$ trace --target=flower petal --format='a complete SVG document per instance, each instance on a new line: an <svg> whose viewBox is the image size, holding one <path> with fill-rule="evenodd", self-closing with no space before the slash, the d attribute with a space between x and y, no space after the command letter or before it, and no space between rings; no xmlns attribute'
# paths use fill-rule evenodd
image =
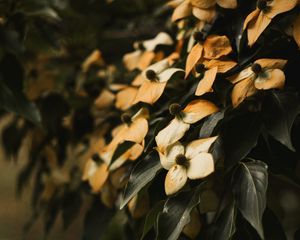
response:
<svg viewBox="0 0 300 240"><path fill-rule="evenodd" d="M255 43L262 33L267 27L271 22L271 18L270 18L261 12L260 13L256 20L251 21L248 25L247 31L248 41L248 45L251 46Z"/></svg>
<svg viewBox="0 0 300 240"><path fill-rule="evenodd" d="M269 18L273 18L277 15L281 13L286 12L291 10L297 5L298 1L299 0L272 0L268 5L270 8L270 12L269 10L266 14Z"/></svg>
<svg viewBox="0 0 300 240"><path fill-rule="evenodd" d="M186 123L185 123L179 118L175 117L166 127L159 132L155 138L156 143L160 151L164 151L168 146L176 142L182 138L187 130L189 129L190 125Z"/></svg>
<svg viewBox="0 0 300 240"><path fill-rule="evenodd" d="M108 172L107 165L104 163L103 163L99 165L95 173L89 179L89 183L92 189L92 193L93 191L95 193L100 191L103 185L107 179L109 174Z"/></svg>
<svg viewBox="0 0 300 240"><path fill-rule="evenodd" d="M98 168L98 166L96 162L91 159L88 159L88 160L85 164L82 177L82 180L85 181L92 177L96 172Z"/></svg>
<svg viewBox="0 0 300 240"><path fill-rule="evenodd" d="M240 103L244 101L244 99L248 97L253 95L257 91L254 85L254 81L253 77L249 77L235 84L233 88L231 96L233 107L237 107Z"/></svg>
<svg viewBox="0 0 300 240"><path fill-rule="evenodd" d="M191 50L187 57L185 71L185 78L187 78L191 71L200 59L201 59L203 50L203 46L201 44L197 43Z"/></svg>
<svg viewBox="0 0 300 240"><path fill-rule="evenodd" d="M235 66L237 65L237 63L233 61L225 60L227 61L214 59L209 61L208 61L205 63L204 63L206 67L210 69L216 67L217 67L218 73L224 73L231 69Z"/></svg>
<svg viewBox="0 0 300 240"><path fill-rule="evenodd" d="M141 58L142 54L143 54L141 50L136 50L136 51L128 53L123 56L123 63L126 68L130 71L134 70L138 66L140 58Z"/></svg>
<svg viewBox="0 0 300 240"><path fill-rule="evenodd" d="M168 170L177 163L174 161L176 160L176 156L180 154L184 154L184 147L180 142L176 142L173 144L168 146L164 151L159 151L161 150L157 149L160 157L160 161L162 166L167 170Z"/></svg>
<svg viewBox="0 0 300 240"><path fill-rule="evenodd" d="M195 95L198 96L200 96L206 93L211 92L213 91L212 87L216 77L218 71L218 67L214 67L214 68L207 70L204 74L204 76L200 81L197 87Z"/></svg>
<svg viewBox="0 0 300 240"><path fill-rule="evenodd" d="M173 13L172 16L172 22L174 22L180 19L190 16L192 13L192 7L188 1L186 1L182 2L178 7L177 6Z"/></svg>
<svg viewBox="0 0 300 240"><path fill-rule="evenodd" d="M146 79L141 75L143 74L138 74L140 75L137 75L131 83L132 86L140 86L146 81L148 80Z"/></svg>
<svg viewBox="0 0 300 240"><path fill-rule="evenodd" d="M179 68L170 68L168 69L167 69L162 72L158 75L158 79L160 83L163 83L169 81L170 79L175 73L179 72L183 72L185 71Z"/></svg>
<svg viewBox="0 0 300 240"><path fill-rule="evenodd" d="M274 68L272 69L276 68L283 69L287 62L287 60L281 59L258 59L260 60L256 60L254 63L260 64L262 68Z"/></svg>
<svg viewBox="0 0 300 240"><path fill-rule="evenodd" d="M210 153L206 153L202 152L193 158L189 161L189 166L187 170L187 175L189 179L200 179L205 177L209 175L213 172L214 172L214 161L212 156Z"/></svg>
<svg viewBox="0 0 300 240"><path fill-rule="evenodd" d="M187 105L181 113L181 117L183 122L190 124L196 123L196 122L213 113L218 111L218 107L210 101L202 99L196 99L198 100L194 100Z"/></svg>
<svg viewBox="0 0 300 240"><path fill-rule="evenodd" d="M243 25L243 30L245 30L250 22L251 22L258 18L259 14L260 14L260 10L258 9L256 9L250 13L246 18Z"/></svg>
<svg viewBox="0 0 300 240"><path fill-rule="evenodd" d="M128 87L120 91L116 94L116 100L115 104L116 108L124 111L125 110L129 109L134 103L133 103L138 91L138 89L134 87Z"/></svg>
<svg viewBox="0 0 300 240"><path fill-rule="evenodd" d="M202 21L209 23L211 23L214 19L216 17L216 13L215 8L206 9L202 9L194 7L192 10L192 14L197 18Z"/></svg>
<svg viewBox="0 0 300 240"><path fill-rule="evenodd" d="M263 75L264 76L260 76L255 79L254 84L257 89L263 89L261 90L271 89L278 88L276 89L281 89L284 87L285 81L285 76L282 70L278 69L270 69L264 72Z"/></svg>
<svg viewBox="0 0 300 240"><path fill-rule="evenodd" d="M148 51L154 51L156 47L156 46L161 45L171 45L173 44L173 40L172 39L168 34L164 32L159 32L161 33L157 34L155 38L149 40L143 41L143 45L146 49Z"/></svg>
<svg viewBox="0 0 300 240"><path fill-rule="evenodd" d="M299 47L300 49L300 13L296 18L293 24L293 36L295 40Z"/></svg>
<svg viewBox="0 0 300 240"><path fill-rule="evenodd" d="M123 136L124 141L129 141L137 143L142 143L148 131L148 123L146 119L142 118L138 118L137 120L133 121L127 130L127 131L124 132L122 138Z"/></svg>
<svg viewBox="0 0 300 240"><path fill-rule="evenodd" d="M252 70L251 71L251 67L248 67L246 68L237 74L233 76L228 78L229 81L234 84L251 77L252 76L254 76L254 74Z"/></svg>
<svg viewBox="0 0 300 240"><path fill-rule="evenodd" d="M187 172L185 167L178 165L174 165L168 172L165 179L165 191L168 196L177 192L186 184L187 180Z"/></svg>
<svg viewBox="0 0 300 240"><path fill-rule="evenodd" d="M186 152L185 154L187 158L191 159L197 155L202 152L208 152L212 144L214 143L218 136L214 136L216 137L212 137L201 139L195 140L189 143L186 147Z"/></svg>
<svg viewBox="0 0 300 240"><path fill-rule="evenodd" d="M216 2L216 0L190 0L190 2L194 7L201 8L205 9L210 8L214 6L215 6Z"/></svg>
<svg viewBox="0 0 300 240"><path fill-rule="evenodd" d="M108 90L104 89L99 96L95 99L94 104L97 108L97 109L101 109L109 107L112 105L115 99L115 95L111 92Z"/></svg>
<svg viewBox="0 0 300 240"><path fill-rule="evenodd" d="M145 81L138 90L137 94L133 103L134 104L138 103L139 102L143 102L148 103L152 105L153 104L160 98L163 93L166 86L167 82L159 83L161 82L155 82Z"/></svg>
<svg viewBox="0 0 300 240"><path fill-rule="evenodd" d="M169 59L167 58L166 58L162 60L149 66L149 67L142 72L143 77L147 80L146 73L148 70L152 70L157 74L158 74L170 67L169 63Z"/></svg>
<svg viewBox="0 0 300 240"><path fill-rule="evenodd" d="M228 9L235 9L237 6L237 0L217 0L217 3L220 7Z"/></svg>
<svg viewBox="0 0 300 240"><path fill-rule="evenodd" d="M210 35L205 41L203 45L204 51L204 57L207 59L216 59L229 54L232 50L231 45L229 40L226 36L222 36Z"/></svg>
<svg viewBox="0 0 300 240"><path fill-rule="evenodd" d="M138 63L136 67L140 70L142 70L142 71L148 67L151 63L155 57L155 53L151 51L146 51L142 53L138 61Z"/></svg>

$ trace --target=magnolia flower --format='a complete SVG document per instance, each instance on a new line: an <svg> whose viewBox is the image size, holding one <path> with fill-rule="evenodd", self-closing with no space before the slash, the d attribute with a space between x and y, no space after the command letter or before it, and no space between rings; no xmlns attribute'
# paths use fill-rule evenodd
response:
<svg viewBox="0 0 300 240"><path fill-rule="evenodd" d="M207 116L218 111L218 108L212 102L205 100L200 99L190 102L182 111L177 103L170 106L170 113L176 117L163 129L159 132L155 138L156 144L157 144L157 148L159 152L163 152L168 146L176 142L182 138L187 130L190 128L190 125L195 123Z"/></svg>
<svg viewBox="0 0 300 240"><path fill-rule="evenodd" d="M211 92L213 91L212 87L216 77L217 73L224 73L234 67L237 63L233 61L225 60L212 60L208 61L206 60L196 66L195 69L196 73L196 76L202 74L202 78L201 78L197 87L195 95L200 96L206 93Z"/></svg>
<svg viewBox="0 0 300 240"><path fill-rule="evenodd" d="M153 104L160 98L163 93L167 83L175 73L179 72L183 72L183 70L179 68L170 68L174 61L174 60L178 58L178 54L172 54L168 57L148 67L142 74L145 80L140 87L138 91L135 99L133 104L140 102L144 102L146 103Z"/></svg>
<svg viewBox="0 0 300 240"><path fill-rule="evenodd" d="M126 68L131 71L135 69L143 70L149 66L156 56L155 51L154 53L155 48L159 45L172 45L173 41L171 37L166 33L164 32L160 32L155 38L141 42L136 42L134 45L135 51L124 55L123 60L123 62Z"/></svg>
<svg viewBox="0 0 300 240"><path fill-rule="evenodd" d="M210 147L217 137L213 137L209 138L201 139L190 142L185 148L180 142L176 142L169 146L162 152L158 151L160 158L161 165L165 168L168 172L165 179L165 191L167 195L173 194L180 190L186 183L188 178L193 180L196 179L200 179L206 177L214 171L214 161L212 155L208 151Z"/></svg>
<svg viewBox="0 0 300 240"><path fill-rule="evenodd" d="M282 70L287 62L287 60L279 59L259 59L254 62L251 66L245 69L236 75L230 78L230 81L235 84L233 88L231 97L232 99L232 103L234 107L238 106L245 98L251 96L257 92L257 90L263 90L277 88L283 88L285 83L285 76Z"/></svg>
<svg viewBox="0 0 300 240"><path fill-rule="evenodd" d="M237 0L173 0L168 2L168 5L174 8L176 8L175 9L172 16L172 20L173 22L178 20L184 18L188 17L192 15L196 17L198 19L207 22L211 22L214 18L216 14L215 7L216 4L224 8L236 8L237 4Z"/></svg>
<svg viewBox="0 0 300 240"><path fill-rule="evenodd" d="M186 63L185 74L185 78L187 78L190 73L195 66L199 61L199 60L203 58L208 60L217 59L221 57L229 54L232 50L229 39L225 36L218 36L214 35L208 36L203 42L203 35L200 33L202 32L198 32L194 34L194 37L197 41L196 45L192 48L187 58Z"/></svg>
<svg viewBox="0 0 300 240"><path fill-rule="evenodd" d="M257 40L262 33L271 22L273 18L277 15L281 13L286 12L294 8L297 4L297 0L258 0L257 2L257 6L255 10L249 14L245 20L243 30L247 29L248 43L249 46L252 46Z"/></svg>
<svg viewBox="0 0 300 240"><path fill-rule="evenodd" d="M132 117L127 114L122 114L122 119L124 123L115 128L112 132L113 140L101 150L99 154L102 160L109 165L112 159L113 155L119 144L124 143L122 142L128 141L136 143L131 147L124 153L114 161L110 167L110 170L114 170L123 164L127 160L135 160L139 157L143 150L144 146L144 139L148 131L148 124L147 119L149 114L147 109L143 108Z"/></svg>

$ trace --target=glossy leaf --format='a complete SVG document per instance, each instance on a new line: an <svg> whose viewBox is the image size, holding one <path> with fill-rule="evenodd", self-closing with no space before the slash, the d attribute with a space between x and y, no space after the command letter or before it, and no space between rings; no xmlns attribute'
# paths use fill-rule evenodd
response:
<svg viewBox="0 0 300 240"><path fill-rule="evenodd" d="M209 116L208 117L204 122L199 134L199 138L206 138L212 136L214 130L216 126L221 119L223 119L224 115L224 111L222 111L213 114Z"/></svg>
<svg viewBox="0 0 300 240"><path fill-rule="evenodd" d="M129 149L135 144L135 142L129 141L124 141L124 142L119 144L116 149L112 157L110 164L110 166L124 153Z"/></svg>

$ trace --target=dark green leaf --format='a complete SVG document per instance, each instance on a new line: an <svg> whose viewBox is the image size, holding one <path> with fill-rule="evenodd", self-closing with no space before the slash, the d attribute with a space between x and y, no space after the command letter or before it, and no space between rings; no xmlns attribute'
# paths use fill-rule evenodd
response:
<svg viewBox="0 0 300 240"><path fill-rule="evenodd" d="M199 137L200 138L206 138L211 136L216 126L221 119L223 119L224 115L224 111L220 111L220 112L215 113L209 116L204 122L200 130Z"/></svg>
<svg viewBox="0 0 300 240"><path fill-rule="evenodd" d="M134 142L128 141L124 141L124 142L119 144L116 149L111 160L110 165L112 165L115 161L116 160L129 149L136 143Z"/></svg>
<svg viewBox="0 0 300 240"><path fill-rule="evenodd" d="M266 128L271 136L272 136L281 143L286 146L290 149L294 151L294 147L292 145L290 136L290 132L294 121L296 117L299 113L300 108L299 107L299 98L297 93L292 92L272 91L270 95L268 96L264 102L262 111L263 113L263 120Z"/></svg>
<svg viewBox="0 0 300 240"><path fill-rule="evenodd" d="M156 152L152 152L147 157L136 164L132 171L128 182L125 188L123 196L123 200L121 205L120 208L123 208L130 200L133 197L147 184L154 178L158 171L162 169L159 158Z"/></svg>
<svg viewBox="0 0 300 240"><path fill-rule="evenodd" d="M233 191L236 199L237 205L243 216L256 230L261 238L264 239L264 234L262 224L262 218L264 211L266 207L266 192L268 184L268 180L267 165L260 161L252 161L250 162L241 162L237 168L234 175Z"/></svg>
<svg viewBox="0 0 300 240"><path fill-rule="evenodd" d="M200 198L201 184L197 187L188 191L184 191L179 193L175 196L168 199L164 206L163 212L159 215L157 223L157 235L156 239L161 240L175 240L178 238L184 227L190 220L190 214L193 208L200 203Z"/></svg>

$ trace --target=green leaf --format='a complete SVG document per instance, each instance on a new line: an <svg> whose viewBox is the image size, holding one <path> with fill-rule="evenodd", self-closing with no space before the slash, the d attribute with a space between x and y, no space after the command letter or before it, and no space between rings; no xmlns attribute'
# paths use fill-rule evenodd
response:
<svg viewBox="0 0 300 240"><path fill-rule="evenodd" d="M165 202L166 201L160 201L150 210L146 217L143 229L142 237L139 239L143 239L153 226L155 226L157 219L158 216L160 212L162 212Z"/></svg>
<svg viewBox="0 0 300 240"><path fill-rule="evenodd" d="M179 193L175 196L168 199L164 206L163 212L159 215L157 223L157 233L156 240L176 240L179 236L183 229L185 225L189 223L190 219L190 214L193 208L200 203L200 193L202 185L201 184L197 187L188 191L184 191Z"/></svg>
<svg viewBox="0 0 300 240"><path fill-rule="evenodd" d="M237 168L234 175L233 191L236 199L237 205L243 216L256 230L261 238L264 239L264 234L262 224L262 218L264 211L266 207L266 192L268 184L268 178L267 165L260 161L252 161L250 162L241 162Z"/></svg>
<svg viewBox="0 0 300 240"><path fill-rule="evenodd" d="M291 92L276 91L272 91L270 95L265 99L262 110L263 114L263 119L265 126L268 131L268 133L281 143L289 148L290 150L295 151L291 141L290 134L293 123L296 117L299 113L300 108L299 107L299 98L297 93Z"/></svg>
<svg viewBox="0 0 300 240"><path fill-rule="evenodd" d="M123 154L135 144L135 142L129 141L125 141L122 143L118 144L118 145L112 157L110 164L110 166Z"/></svg>
<svg viewBox="0 0 300 240"><path fill-rule="evenodd" d="M206 138L211 136L212 135L215 128L218 123L222 118L223 120L224 115L224 111L220 111L220 112L215 113L209 116L204 122L200 130L199 137L200 138Z"/></svg>
<svg viewBox="0 0 300 240"><path fill-rule="evenodd" d="M147 184L154 178L158 171L162 169L159 158L156 152L151 152L147 157L136 164L132 171L128 182L125 188L123 196L123 200L120 207L122 209L131 199L133 197Z"/></svg>

